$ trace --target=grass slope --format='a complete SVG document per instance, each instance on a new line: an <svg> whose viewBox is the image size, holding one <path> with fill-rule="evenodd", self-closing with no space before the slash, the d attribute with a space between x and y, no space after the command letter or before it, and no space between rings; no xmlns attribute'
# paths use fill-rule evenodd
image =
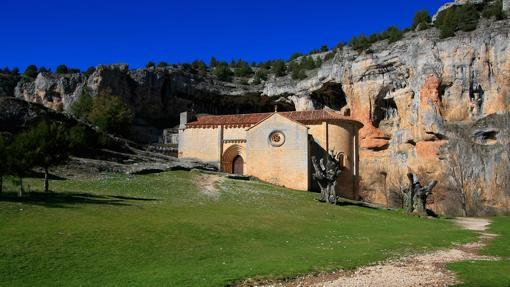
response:
<svg viewBox="0 0 510 287"><path fill-rule="evenodd" d="M474 238L471 232L460 230L447 220L430 220L407 216L395 211L384 211L354 206L333 206L315 201L316 194L279 188L264 183L236 181L225 179L220 185L221 193L217 198L206 195L198 190L195 183L202 178L196 173L170 172L158 174L137 176L112 176L108 179L84 181L53 181L50 186L57 192L49 196L35 193L22 203L14 198L14 186L7 186L11 193L0 196L0 286L221 286L247 278L279 278L312 272L356 267L407 252L448 246L455 242L465 242ZM34 188L42 185L41 180L34 179L27 182Z"/></svg>
<svg viewBox="0 0 510 287"><path fill-rule="evenodd" d="M459 277L464 283L457 286L471 286L510 287L510 217L495 217L488 232L500 235L490 242L488 246L483 249L480 253L487 255L502 257L502 261L469 261L450 264L449 268L457 273Z"/></svg>

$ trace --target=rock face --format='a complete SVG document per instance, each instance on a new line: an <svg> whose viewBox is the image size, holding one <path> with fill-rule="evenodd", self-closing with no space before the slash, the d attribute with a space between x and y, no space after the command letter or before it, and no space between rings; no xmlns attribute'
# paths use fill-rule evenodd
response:
<svg viewBox="0 0 510 287"><path fill-rule="evenodd" d="M381 203L398 204L399 196L395 191L398 185L403 182L408 171L413 171L423 178L433 178L441 181L434 191L432 206L437 213L461 214L463 209L448 193L452 189L447 174L447 169L453 138L461 139L466 143L483 146L486 151L483 165L492 167L476 174L484 179L475 181L480 187L479 200L486 208L470 209L469 214L508 212L509 187L491 182L492 175L510 173L509 168L497 163L496 146L504 150L505 132L491 137L491 131L504 129L494 121L486 121L486 126L472 134L451 133L458 125L472 130L486 119L509 111L510 75L510 20L495 21L481 20L478 29L470 33L459 32L452 38L440 39L437 29L406 33L401 41L389 44L385 41L374 44L368 52L359 53L347 47L337 53L332 60L325 61L321 68L309 72L306 80L294 81L289 77L271 78L262 85L244 85L220 82L184 67L130 70L124 65L100 66L88 79L82 75L59 76L40 74L34 82L20 82L16 88L16 96L57 109L66 109L86 88L94 97L106 92L121 96L136 112L136 128L141 131L137 139L148 142L153 141L162 133L160 129L176 125L178 113L192 108L199 113L217 114L271 111L275 102L300 110L314 109L327 107L340 110L363 122L364 127L360 132L361 147L360 180L363 191L360 196L363 200ZM496 203L494 194L501 194Z"/></svg>

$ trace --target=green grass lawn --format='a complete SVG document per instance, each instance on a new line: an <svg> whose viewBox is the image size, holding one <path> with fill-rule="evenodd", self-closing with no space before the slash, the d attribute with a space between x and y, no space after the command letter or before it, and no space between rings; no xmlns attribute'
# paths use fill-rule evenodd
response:
<svg viewBox="0 0 510 287"><path fill-rule="evenodd" d="M492 221L489 232L500 235L481 251L482 254L501 257L502 261L469 261L450 264L449 268L457 273L460 278L464 283L457 286L482 286L495 287L499 286L506 287L510 287L510 217L495 217Z"/></svg>
<svg viewBox="0 0 510 287"><path fill-rule="evenodd" d="M349 205L337 206L315 202L316 194L275 187L264 183L239 181L225 179L220 185L220 197L211 197L200 192L194 184L201 179L199 173L179 172L168 172L159 174L134 176L114 175L107 179L83 181L66 180L52 181L50 187L56 192L48 197L37 191L22 203L14 198L15 187L11 184L6 187L12 193L4 194L0 200L0 286L221 286L248 278L283 278L305 273L355 267L416 250L426 250L474 240L474 233L461 230L445 219L430 220L404 215L400 212L379 210ZM32 189L42 186L41 179L26 180Z"/></svg>

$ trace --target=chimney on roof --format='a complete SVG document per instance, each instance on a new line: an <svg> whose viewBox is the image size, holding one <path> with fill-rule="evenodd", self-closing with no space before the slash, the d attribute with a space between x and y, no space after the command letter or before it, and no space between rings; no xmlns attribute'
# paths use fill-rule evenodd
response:
<svg viewBox="0 0 510 287"><path fill-rule="evenodd" d="M186 128L186 124L188 123L196 120L196 115L194 111L186 111L188 112L184 112L180 113L180 122L179 129L184 129Z"/></svg>

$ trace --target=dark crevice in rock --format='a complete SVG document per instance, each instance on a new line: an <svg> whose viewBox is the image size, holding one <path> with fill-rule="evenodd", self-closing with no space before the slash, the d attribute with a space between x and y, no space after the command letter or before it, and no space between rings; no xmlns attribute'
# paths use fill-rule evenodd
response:
<svg viewBox="0 0 510 287"><path fill-rule="evenodd" d="M312 92L310 96L317 108L323 108L326 106L332 109L337 110L341 109L347 105L347 98L345 93L342 87L342 84L338 83L329 82L324 84L321 88Z"/></svg>
<svg viewBox="0 0 510 287"><path fill-rule="evenodd" d="M372 117L372 121L375 127L379 128L382 121L387 121L392 122L398 115L398 111L397 106L393 98L386 98L386 96L389 91L389 87L382 89L377 96L375 100Z"/></svg>

